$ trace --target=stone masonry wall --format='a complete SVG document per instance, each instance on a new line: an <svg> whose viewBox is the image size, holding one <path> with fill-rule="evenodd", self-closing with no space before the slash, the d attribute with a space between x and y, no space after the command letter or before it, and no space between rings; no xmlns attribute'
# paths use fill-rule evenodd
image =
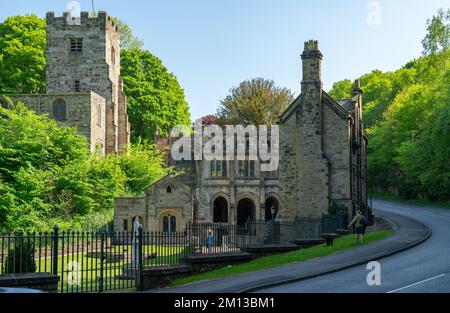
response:
<svg viewBox="0 0 450 313"><path fill-rule="evenodd" d="M144 226L146 223L146 206L144 196L139 198L114 198L114 231L132 231L132 226L134 221L134 217L138 216L141 217L144 222ZM127 226L125 230L124 224L127 223Z"/></svg>
<svg viewBox="0 0 450 313"><path fill-rule="evenodd" d="M192 221L193 209L193 202L192 189L186 185L169 176L168 176L150 186L145 190L146 212L146 229L152 231L162 231L162 218L166 215L171 215L176 217L176 225L177 231L182 231L188 221ZM170 192L168 192L166 188L170 186Z"/></svg>
<svg viewBox="0 0 450 313"><path fill-rule="evenodd" d="M58 122L59 125L72 127L76 127L78 134L86 137L91 151L95 151L97 143L101 148L100 152L104 152L104 143L106 124L104 119L106 106L103 98L93 92L88 93L53 94L43 95L7 95L14 103L21 102L27 107L39 114L46 114L53 119L52 109L54 101L61 99L65 101L67 113L67 120L63 122ZM100 109L103 121L99 127L97 124L97 109Z"/></svg>
<svg viewBox="0 0 450 313"><path fill-rule="evenodd" d="M351 214L350 174L350 118L343 118L336 113L329 105L323 105L322 109L323 141L324 152L330 162L330 178L329 182L330 194L330 205L334 202L345 205Z"/></svg>

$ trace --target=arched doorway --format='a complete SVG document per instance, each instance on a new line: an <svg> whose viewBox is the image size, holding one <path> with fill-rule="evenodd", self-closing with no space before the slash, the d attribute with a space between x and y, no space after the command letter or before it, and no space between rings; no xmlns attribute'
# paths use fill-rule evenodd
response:
<svg viewBox="0 0 450 313"><path fill-rule="evenodd" d="M246 223L248 219L254 219L255 206L254 202L250 199L246 198L242 198L238 203L237 208L237 222L238 226L244 226Z"/></svg>
<svg viewBox="0 0 450 313"><path fill-rule="evenodd" d="M213 205L213 222L216 223L227 223L228 221L228 203L227 201L224 197L220 196L214 200Z"/></svg>
<svg viewBox="0 0 450 313"><path fill-rule="evenodd" d="M266 221L270 221L273 219L275 219L278 212L279 206L278 200L274 197L270 197L266 199L265 204L265 219ZM274 212L273 217L272 214L272 209Z"/></svg>

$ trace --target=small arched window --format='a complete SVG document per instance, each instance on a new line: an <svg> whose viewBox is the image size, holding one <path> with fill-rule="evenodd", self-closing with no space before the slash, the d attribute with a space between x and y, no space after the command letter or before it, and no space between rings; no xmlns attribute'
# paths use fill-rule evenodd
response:
<svg viewBox="0 0 450 313"><path fill-rule="evenodd" d="M53 118L57 120L58 121L63 121L67 120L67 109L66 102L62 99L57 99L53 102L52 113Z"/></svg>
<svg viewBox="0 0 450 313"><path fill-rule="evenodd" d="M172 189L170 185L168 187L167 185L166 191L167 193L171 193L172 191Z"/></svg>

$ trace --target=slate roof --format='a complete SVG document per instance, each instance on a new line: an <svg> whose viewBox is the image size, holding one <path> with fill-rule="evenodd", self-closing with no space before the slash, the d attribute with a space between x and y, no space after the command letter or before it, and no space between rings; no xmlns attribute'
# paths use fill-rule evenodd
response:
<svg viewBox="0 0 450 313"><path fill-rule="evenodd" d="M351 99L348 99L344 100L336 100L336 102L348 111L352 110L353 108L352 100Z"/></svg>

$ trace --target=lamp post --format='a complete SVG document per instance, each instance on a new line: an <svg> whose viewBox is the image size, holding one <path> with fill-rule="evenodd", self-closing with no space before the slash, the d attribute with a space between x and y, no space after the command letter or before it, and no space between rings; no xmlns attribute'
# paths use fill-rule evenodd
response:
<svg viewBox="0 0 450 313"><path fill-rule="evenodd" d="M272 217L272 224L274 221L274 217L276 210L274 205L272 204L271 208L270 209Z"/></svg>

